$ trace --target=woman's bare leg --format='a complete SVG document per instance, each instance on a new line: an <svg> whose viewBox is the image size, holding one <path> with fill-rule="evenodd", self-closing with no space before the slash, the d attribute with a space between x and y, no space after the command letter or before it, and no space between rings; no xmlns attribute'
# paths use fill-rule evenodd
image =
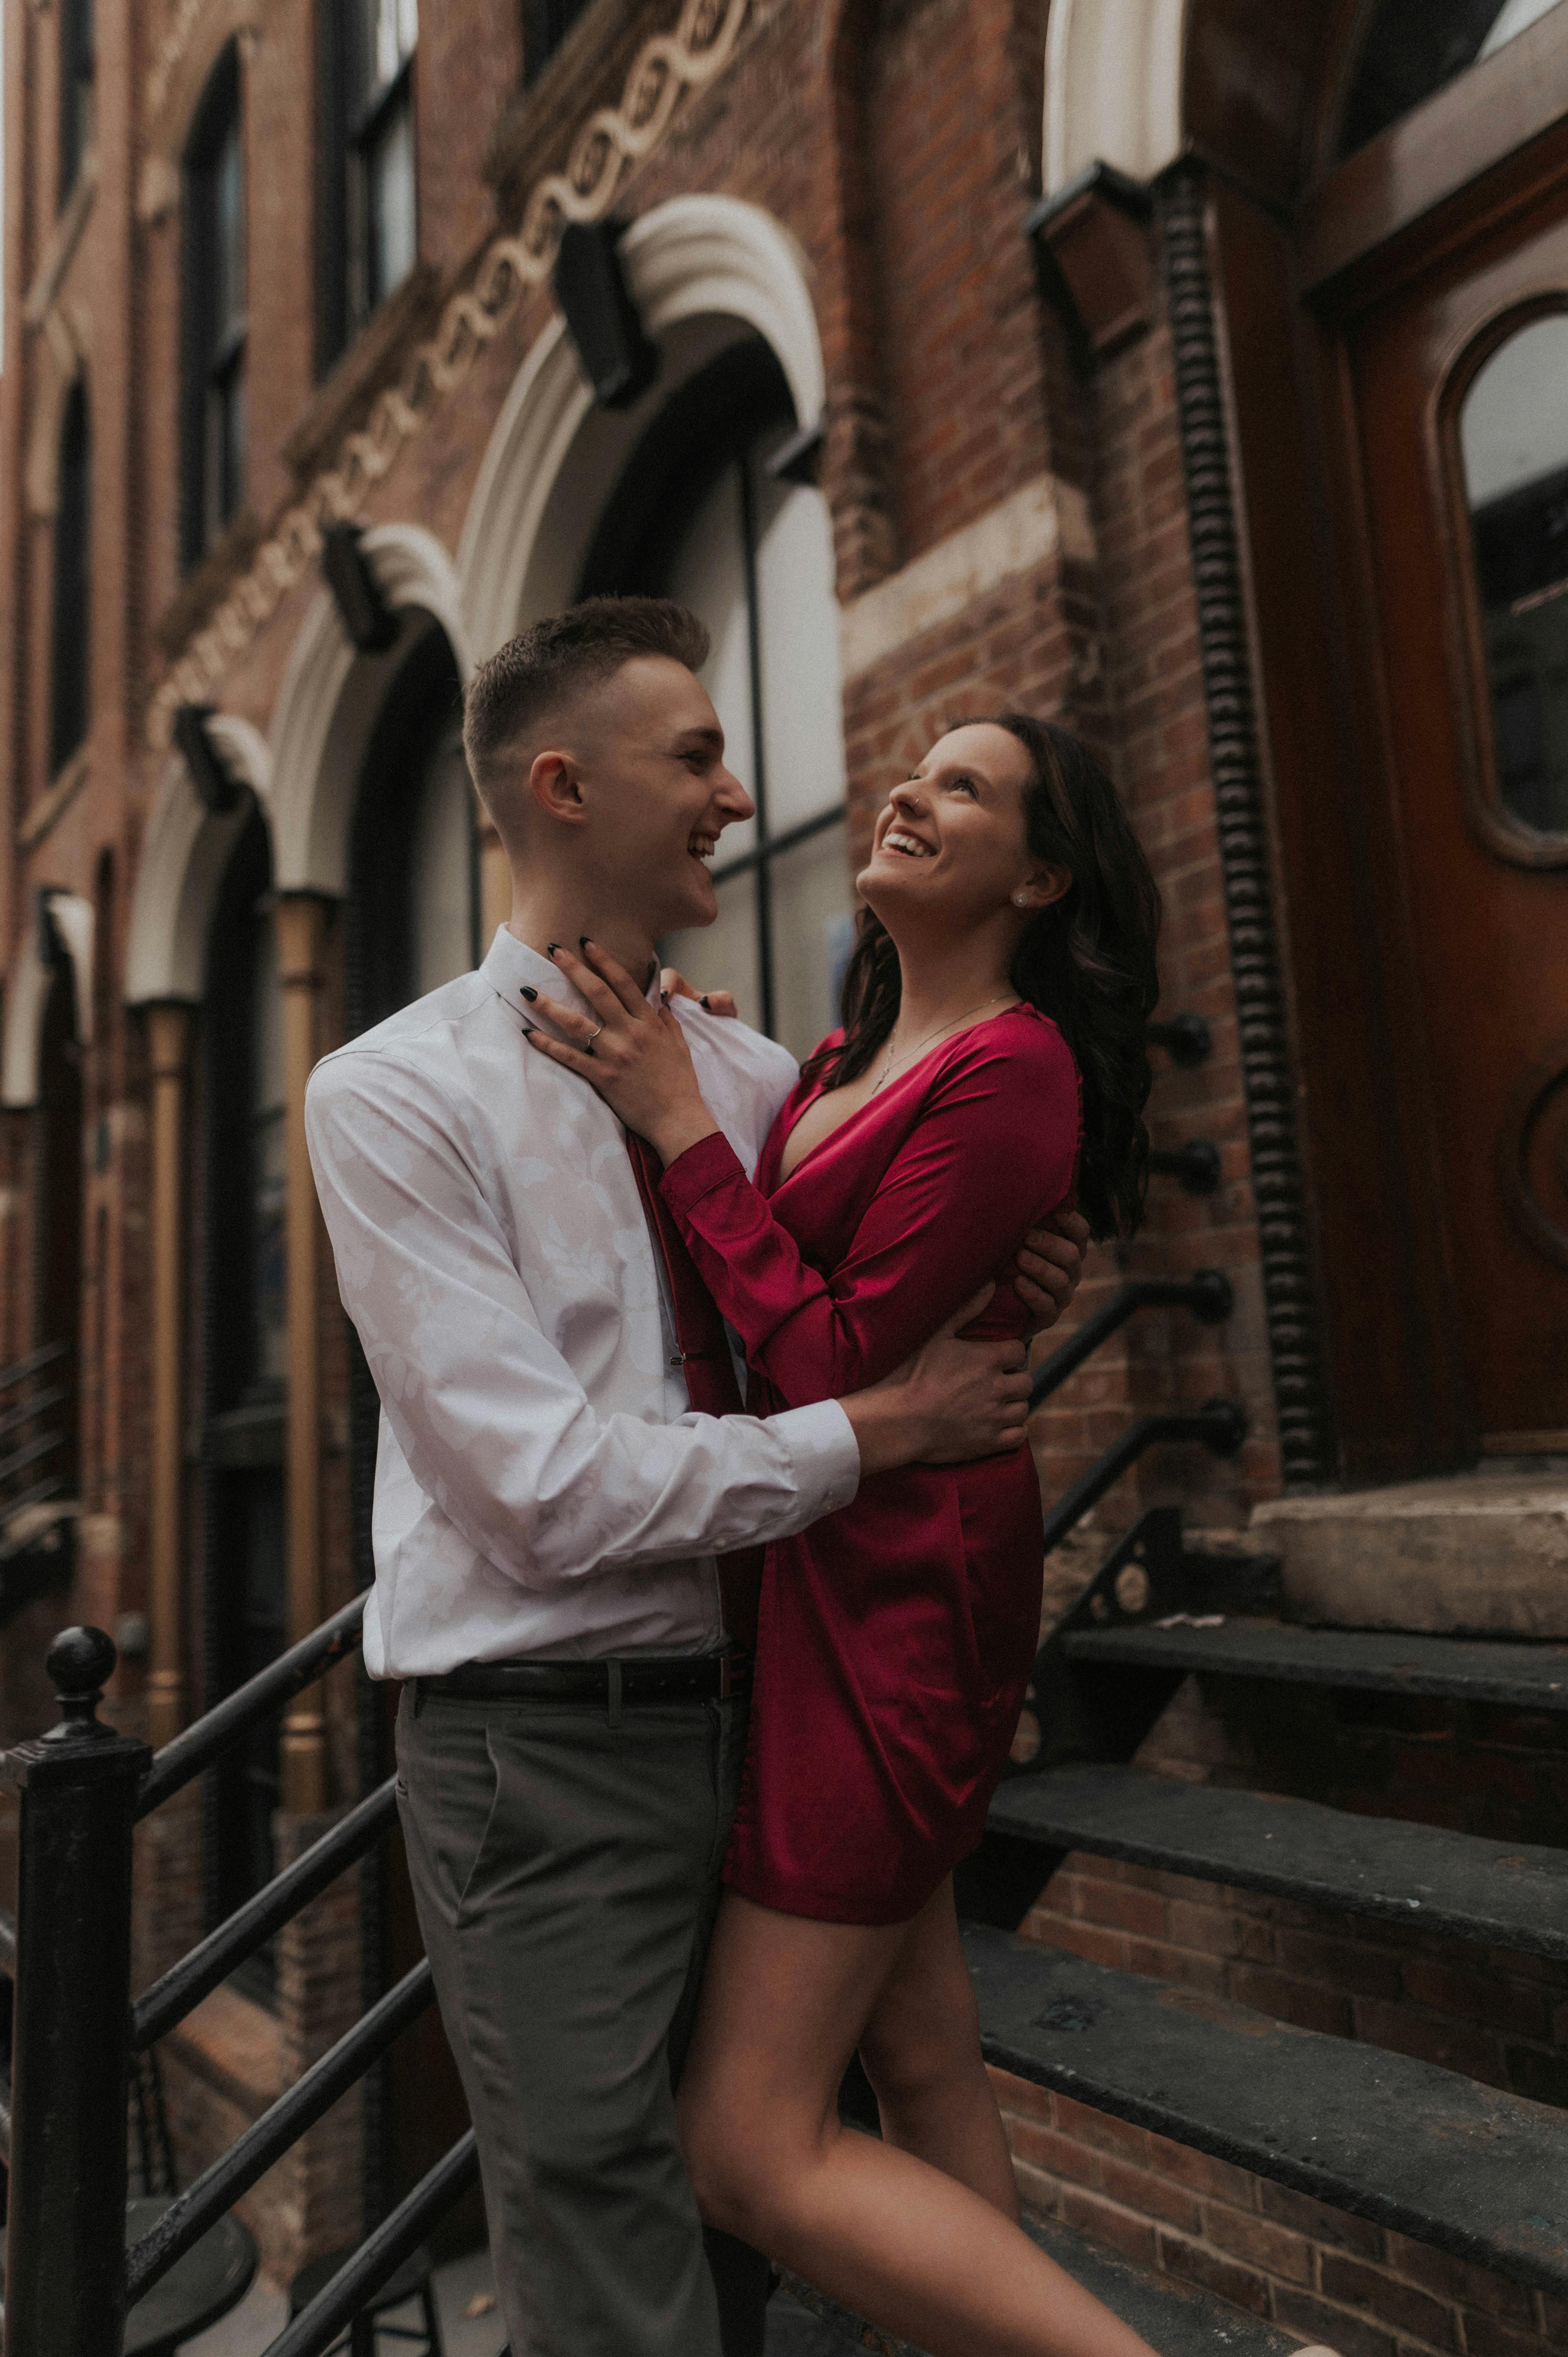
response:
<svg viewBox="0 0 1568 2357"><path fill-rule="evenodd" d="M778 1914L726 1892L711 1949L697 2023L678 2096L683 2143L704 2217L798 2271L820 2288L940 2357L1152 2357L1145 2344L1044 2255L989 2201L911 2155L839 2126L835 2098L843 2070L908 1937L908 1929L833 1925Z"/></svg>
<svg viewBox="0 0 1568 2357"><path fill-rule="evenodd" d="M978 2005L961 1947L950 1877L909 1924L858 2043L861 2060L878 2102L884 2142L913 2155L962 2183L1015 2222L1020 2210L1012 2162L993 2091L981 2055Z"/></svg>

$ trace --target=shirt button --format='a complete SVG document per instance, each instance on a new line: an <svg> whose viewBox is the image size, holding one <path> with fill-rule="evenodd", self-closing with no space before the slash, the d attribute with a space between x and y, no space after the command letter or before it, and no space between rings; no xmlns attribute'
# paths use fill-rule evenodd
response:
<svg viewBox="0 0 1568 2357"><path fill-rule="evenodd" d="M672 1354L668 1362L671 1368L677 1369L682 1366L683 1362L682 1355L679 1352Z"/></svg>

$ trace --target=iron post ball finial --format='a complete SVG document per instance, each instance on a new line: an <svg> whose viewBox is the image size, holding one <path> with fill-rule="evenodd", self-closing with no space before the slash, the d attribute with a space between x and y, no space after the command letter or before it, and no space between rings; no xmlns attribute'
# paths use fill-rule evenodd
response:
<svg viewBox="0 0 1568 2357"><path fill-rule="evenodd" d="M59 1632L46 1654L46 1668L55 1684L62 1713L62 1722L44 1737L45 1741L60 1742L109 1738L113 1731L97 1721L96 1707L119 1657L113 1641L104 1631L91 1626L76 1626Z"/></svg>

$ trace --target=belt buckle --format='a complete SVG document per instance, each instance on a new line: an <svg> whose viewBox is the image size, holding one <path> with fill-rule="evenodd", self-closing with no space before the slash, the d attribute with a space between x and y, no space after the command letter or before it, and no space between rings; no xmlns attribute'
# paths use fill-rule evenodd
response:
<svg viewBox="0 0 1568 2357"><path fill-rule="evenodd" d="M719 1699L724 1700L732 1698L743 1690L742 1664L736 1656L725 1654L719 1658Z"/></svg>

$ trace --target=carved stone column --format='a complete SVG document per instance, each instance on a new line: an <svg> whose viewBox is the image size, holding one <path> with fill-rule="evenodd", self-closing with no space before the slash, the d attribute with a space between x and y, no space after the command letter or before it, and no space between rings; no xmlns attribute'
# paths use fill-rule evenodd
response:
<svg viewBox="0 0 1568 2357"><path fill-rule="evenodd" d="M321 1536L321 1422L318 1298L321 1227L305 1134L305 1091L318 1049L322 961L327 904L315 894L280 895L275 907L279 971L284 1004L287 1212L286 1221L288 1362L288 1403L285 1443L287 1634L290 1644L308 1634L325 1618ZM327 1739L321 1685L317 1683L295 1699L285 1720L282 1742L282 1806L286 1813L314 1814L327 1803Z"/></svg>
<svg viewBox="0 0 1568 2357"><path fill-rule="evenodd" d="M148 1738L156 1749L179 1731L186 1716L184 1535L185 1286L185 1177L188 1078L192 1009L173 1002L150 1006L146 1011L153 1090L151 1133L151 1408Z"/></svg>
<svg viewBox="0 0 1568 2357"><path fill-rule="evenodd" d="M1336 1452L1326 1395L1320 1314L1306 1212L1295 1105L1295 1088L1274 915L1248 620L1208 262L1204 185L1199 168L1184 164L1161 179L1158 193L1220 858L1239 1028L1262 1280L1284 1479L1290 1488L1320 1485L1335 1473Z"/></svg>

